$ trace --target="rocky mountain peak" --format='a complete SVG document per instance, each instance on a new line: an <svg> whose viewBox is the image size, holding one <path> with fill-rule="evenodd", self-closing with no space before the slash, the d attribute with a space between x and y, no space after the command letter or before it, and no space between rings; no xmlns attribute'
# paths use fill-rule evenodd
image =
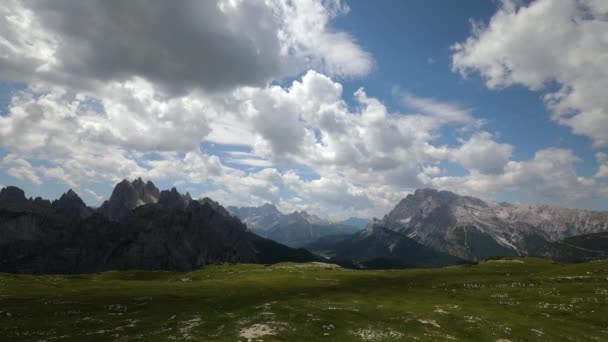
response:
<svg viewBox="0 0 608 342"><path fill-rule="evenodd" d="M44 199L38 196L33 201L33 205L36 207L51 207L51 205L52 205L50 201L46 199Z"/></svg>
<svg viewBox="0 0 608 342"><path fill-rule="evenodd" d="M150 181L144 183L142 179L138 178L132 182L126 179L123 180L117 184L113 190L109 200L105 201L100 208L99 211L103 215L113 221L119 221L125 218L135 208L141 205L152 203L156 203L159 199L160 193L159 189Z"/></svg>
<svg viewBox="0 0 608 342"><path fill-rule="evenodd" d="M134 187L139 188L143 188L145 185L141 177L139 177L136 179L131 183Z"/></svg>
<svg viewBox="0 0 608 342"><path fill-rule="evenodd" d="M67 192L62 195L61 198L62 198L66 197L64 198L80 199L76 192L75 192L70 188Z"/></svg>
<svg viewBox="0 0 608 342"><path fill-rule="evenodd" d="M430 203L446 205L456 203L461 196L449 191L433 189L425 188L427 189L417 189L413 195L409 195L407 196L417 202L424 201Z"/></svg>
<svg viewBox="0 0 608 342"><path fill-rule="evenodd" d="M297 212L304 220L311 224L322 224L329 223L329 222L313 214L309 214L306 210L302 210L304 211Z"/></svg>
<svg viewBox="0 0 608 342"><path fill-rule="evenodd" d="M273 204L269 203L264 203L260 208L268 213L280 213L280 212L277 207Z"/></svg>
<svg viewBox="0 0 608 342"><path fill-rule="evenodd" d="M0 192L0 203L12 203L27 202L27 199L23 190L15 186L8 186L1 189Z"/></svg>
<svg viewBox="0 0 608 342"><path fill-rule="evenodd" d="M189 194L185 195L180 194L175 187L172 187L171 190L165 190L161 191L158 201L159 205L165 208L172 209L185 209L191 201Z"/></svg>
<svg viewBox="0 0 608 342"><path fill-rule="evenodd" d="M70 188L66 193L62 194L62 195L59 199L52 202L52 207L63 212L65 214L69 216L74 217L83 218L88 216L92 213L91 209L87 207L83 200Z"/></svg>

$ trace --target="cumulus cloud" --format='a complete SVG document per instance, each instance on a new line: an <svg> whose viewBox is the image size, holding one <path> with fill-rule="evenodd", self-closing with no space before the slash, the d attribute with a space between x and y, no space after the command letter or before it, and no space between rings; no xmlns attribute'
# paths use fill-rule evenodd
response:
<svg viewBox="0 0 608 342"><path fill-rule="evenodd" d="M457 177L453 176L447 176L434 178L430 181L435 187L448 189L471 194L489 195L501 191L513 191L526 193L533 196L540 196L553 202L570 203L575 200L580 199L599 198L603 195L597 183L591 178L582 177L577 174L575 166L580 160L571 150L563 149L549 148L537 151L532 159L524 161L510 161L505 165L503 173L493 174L484 174L474 170L469 175Z"/></svg>
<svg viewBox="0 0 608 342"><path fill-rule="evenodd" d="M605 34L608 30L608 4L601 0L538 0L521 7L518 1L503 0L500 8L486 25L474 22L471 36L466 41L453 45L453 70L459 72L464 76L476 71L483 77L487 86L493 89L519 84L534 90L545 91L544 101L552 113L553 120L572 129L575 134L588 136L596 147L608 146L608 99L604 93L608 86L608 41ZM558 89L553 92L553 84L558 84Z"/></svg>
<svg viewBox="0 0 608 342"><path fill-rule="evenodd" d="M96 192L92 190L87 188L86 190L85 188L85 192L91 196L95 201L95 204L100 204L104 202L105 197L96 193Z"/></svg>
<svg viewBox="0 0 608 342"><path fill-rule="evenodd" d="M315 71L310 71L287 87L275 86L264 88L247 88L237 92L233 99L234 104L222 111L240 119L234 121L237 131L249 131L256 137L251 146L257 154L269 160L289 161L308 166L319 172L335 172L339 168L342 173L354 178L368 181L374 178L391 177L390 172L401 174L403 183L417 184L418 163L435 162L445 157L449 148L433 146L432 142L442 127L452 125L459 127L477 125L478 121L469 111L433 100L409 95L408 99L421 113L391 113L379 99L368 96L362 87L354 93L357 108L351 109L344 100L342 85Z"/></svg>
<svg viewBox="0 0 608 342"><path fill-rule="evenodd" d="M60 180L72 187L82 187L92 180L111 183L124 178L141 177L178 184L203 185L208 190L200 195L210 196L227 204L255 205L270 201L283 208L312 210L329 216L342 215L380 216L404 195L416 188L432 186L479 194L488 194L504 190L523 191L558 198L569 192L592 195L595 181L577 176L574 166L578 158L569 150L542 150L530 161L512 161L512 145L498 142L490 133L477 130L481 121L468 110L432 99L406 95L407 107L418 112L402 113L390 112L380 99L368 96L363 88L354 92L355 106L349 106L344 99L343 86L329 77L314 71L310 71L288 86L242 87L230 92L208 96L197 92L169 98L158 96L153 85L146 81L108 84L101 93L116 95L99 98L55 87L33 86L14 95L6 115L0 118L3 148L19 153L20 168L15 168L15 154L4 164L11 175L39 183L45 178ZM228 151L225 157L202 151L199 145L204 141L213 141L207 133L220 118L231 123L231 132L246 132L241 141L250 151ZM446 127L462 135L456 147L437 144L436 140ZM458 163L468 170L467 176L455 177L445 174L440 164L446 161ZM28 160L38 161L42 166L34 167Z"/></svg>
<svg viewBox="0 0 608 342"><path fill-rule="evenodd" d="M6 173L16 178L38 185L42 183L41 179L35 169L27 160L20 158L15 154L10 153L6 155L0 162L0 168L6 169Z"/></svg>
<svg viewBox="0 0 608 342"><path fill-rule="evenodd" d="M608 178L608 154L602 152L598 152L597 154L596 152L596 160L599 166L597 171L595 175L596 178Z"/></svg>
<svg viewBox="0 0 608 342"><path fill-rule="evenodd" d="M371 55L360 47L349 34L332 29L330 23L332 19L347 12L348 8L338 0L324 1L233 1L229 0L168 2L164 1L91 1L75 3L71 1L28 1L10 0L3 5L0 20L0 47L3 51L0 61L0 77L6 80L23 81L45 81L70 85L77 88L92 89L111 81L124 82L139 77L156 84L166 93L181 93L194 87L212 91L219 91L245 85L261 86L273 80L293 75L311 67L339 76L359 76L369 72L373 64Z"/></svg>
<svg viewBox="0 0 608 342"><path fill-rule="evenodd" d="M429 123L434 125L451 124L459 124L481 126L483 121L473 117L470 110L462 108L458 106L433 99L416 96L412 94L405 94L402 99L405 105L428 115L434 119Z"/></svg>
<svg viewBox="0 0 608 342"><path fill-rule="evenodd" d="M499 174L503 173L505 167L511 158L513 148L511 145L498 143L493 140L491 134L484 132L480 132L475 134L467 140L462 142L461 146L453 152L453 160L468 168L466 169L477 171L483 174Z"/></svg>

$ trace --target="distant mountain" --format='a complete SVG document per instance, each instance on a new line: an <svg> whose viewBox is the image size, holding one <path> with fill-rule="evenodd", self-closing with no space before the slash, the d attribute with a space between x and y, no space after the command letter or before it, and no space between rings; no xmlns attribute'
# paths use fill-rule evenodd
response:
<svg viewBox="0 0 608 342"><path fill-rule="evenodd" d="M371 220L367 219L356 217L351 217L347 219L340 222L341 224L355 227L361 229L365 229L370 222L370 221Z"/></svg>
<svg viewBox="0 0 608 342"><path fill-rule="evenodd" d="M348 236L326 236L305 247L329 258L330 262L339 264L347 267L366 268L383 268L437 267L465 263L462 259L437 251L422 245L402 234L378 225L370 225L365 229Z"/></svg>
<svg viewBox="0 0 608 342"><path fill-rule="evenodd" d="M280 219L283 215L274 205L267 203L258 207L240 207L230 206L226 208L231 214L240 218L248 227L250 229L259 233L270 229L278 224Z"/></svg>
<svg viewBox="0 0 608 342"><path fill-rule="evenodd" d="M453 255L463 259L473 261L495 256L528 255L536 253L548 244L576 235L608 231L608 214L584 210L570 209L538 204L527 204L489 203L470 196L460 196L448 191L439 191L431 189L420 189L405 198L377 224L403 234L432 249Z"/></svg>
<svg viewBox="0 0 608 342"><path fill-rule="evenodd" d="M314 241L324 236L334 235L349 234L354 233L360 229L355 226L339 223L335 223L322 219L315 215L310 214L305 211L295 211L288 214L284 214L271 204L265 204L259 207L228 207L228 211L242 220L250 230L262 236L293 247L301 247Z"/></svg>
<svg viewBox="0 0 608 342"><path fill-rule="evenodd" d="M90 208L82 207L80 198L71 190L52 203L42 200L27 200L20 189L12 187L0 190L0 272L31 273L84 273L123 269L168 270L188 271L210 263L227 262L271 263L283 261L312 261L320 259L304 249L293 249L249 232L244 224L237 218L232 216L216 202L209 199L198 201L180 193L175 189L156 193L152 183L146 183L148 189L140 193L142 181L136 180L136 185L127 181L119 183L105 209L97 213L87 213ZM134 203L140 204L126 212Z"/></svg>

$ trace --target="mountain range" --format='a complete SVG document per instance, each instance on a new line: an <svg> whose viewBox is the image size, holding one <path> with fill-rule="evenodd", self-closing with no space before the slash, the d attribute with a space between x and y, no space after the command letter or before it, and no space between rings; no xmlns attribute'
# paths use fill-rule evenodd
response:
<svg viewBox="0 0 608 342"><path fill-rule="evenodd" d="M383 219L373 221L363 234L356 234L347 238L325 239L305 247L331 258L338 262L346 260L354 264L363 264L374 262L374 258L381 256L385 259L386 265L403 264L427 264L426 260L448 260L441 255L449 255L463 261L472 262L499 256L539 256L567 262L590 260L608 257L608 213L535 204L490 203L474 197L458 195L452 192L429 189L419 189L401 200ZM408 241L399 243L417 251L414 255L428 255L428 249L441 254L431 258L423 258L419 260L396 250L395 241ZM373 240L374 250L385 252L367 253L362 245L364 239Z"/></svg>
<svg viewBox="0 0 608 342"><path fill-rule="evenodd" d="M210 199L192 200L188 194L182 195L175 189L160 191L150 182L144 184L140 178L132 182L123 181L116 186L109 200L97 210L87 207L77 194L70 190L53 202L39 198L27 199L21 189L9 186L0 190L0 272L31 273L85 273L123 269L164 270L188 271L212 263L230 262L271 263L286 261L312 261L320 259L304 249L293 249L250 232L242 222Z"/></svg>
<svg viewBox="0 0 608 342"><path fill-rule="evenodd" d="M340 235L348 235L356 232L365 227L360 223L368 221L364 219L353 218L340 222L332 222L321 218L315 215L310 214L305 211L295 211L286 215L280 211L273 205L268 203L258 207L237 207L231 206L227 208L230 213L240 218L247 226L252 231L262 236L293 247L301 247L311 243L325 236Z"/></svg>
<svg viewBox="0 0 608 342"><path fill-rule="evenodd" d="M359 227L341 222L331 222L301 210L285 214L270 204L254 207L225 207L208 197L195 200L187 193L182 195L176 188L160 191L153 183L139 178L133 181L124 180L116 185L109 199L97 209L88 207L71 188L54 201L39 198L26 198L24 191L11 185L0 190L0 272L31 273L84 273L123 269L167 270L187 271L212 263L232 262L260 263L325 261L355 268L381 268L434 267L468 263L501 256L540 256L563 262L578 262L608 257L608 213L536 204L516 204L488 202L477 198L433 189L420 189L404 198L381 219L375 219L361 229L364 219L349 219L359 223Z"/></svg>

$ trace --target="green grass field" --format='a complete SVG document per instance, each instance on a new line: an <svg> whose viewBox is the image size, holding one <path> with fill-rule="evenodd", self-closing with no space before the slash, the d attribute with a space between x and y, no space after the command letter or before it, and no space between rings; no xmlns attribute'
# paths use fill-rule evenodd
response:
<svg viewBox="0 0 608 342"><path fill-rule="evenodd" d="M89 275L57 276L39 276L0 274L0 339L36 341L69 340L77 341L124 340L162 341L167 340L234 341L383 341L412 340L426 341L457 340L500 341L608 341L608 261L564 265L534 258L515 258L482 263L478 265L425 270L358 271L331 267L319 264L233 265L211 266L189 273L126 271Z"/></svg>

